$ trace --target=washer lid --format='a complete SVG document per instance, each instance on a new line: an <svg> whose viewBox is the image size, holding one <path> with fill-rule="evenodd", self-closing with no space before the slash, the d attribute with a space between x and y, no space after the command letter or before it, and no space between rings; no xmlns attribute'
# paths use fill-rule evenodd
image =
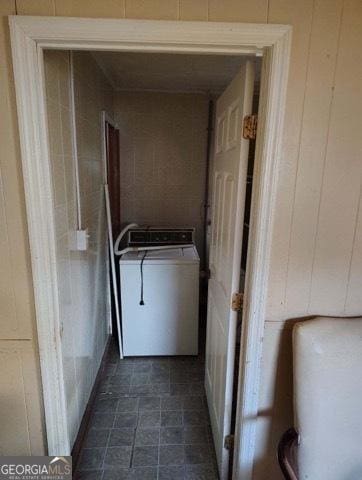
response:
<svg viewBox="0 0 362 480"><path fill-rule="evenodd" d="M195 246L189 246L191 247L176 248L160 250L151 250L147 251L143 263L144 265L151 264L153 265L158 264L190 264L199 263L199 257ZM120 261L120 265L125 264L138 264L142 261L145 251L139 251L137 252L129 252L121 256Z"/></svg>

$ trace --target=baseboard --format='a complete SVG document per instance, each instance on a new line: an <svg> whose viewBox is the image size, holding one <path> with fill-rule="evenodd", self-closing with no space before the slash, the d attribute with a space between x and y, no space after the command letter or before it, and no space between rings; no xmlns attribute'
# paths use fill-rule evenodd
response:
<svg viewBox="0 0 362 480"><path fill-rule="evenodd" d="M72 463L73 471L75 471L79 460L80 452L84 442L90 421L91 413L94 406L97 392L99 386L102 379L102 373L105 366L108 353L112 337L113 336L109 335L98 371L90 395L85 411L83 415L79 430L71 452L72 458Z"/></svg>

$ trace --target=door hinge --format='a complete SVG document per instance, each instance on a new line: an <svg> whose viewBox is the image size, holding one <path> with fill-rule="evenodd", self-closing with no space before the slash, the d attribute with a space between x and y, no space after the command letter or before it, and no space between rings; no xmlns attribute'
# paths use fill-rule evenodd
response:
<svg viewBox="0 0 362 480"><path fill-rule="evenodd" d="M256 138L257 130L257 123L258 119L257 115L248 115L244 117L243 122L243 138L246 139L254 139Z"/></svg>
<svg viewBox="0 0 362 480"><path fill-rule="evenodd" d="M242 310L243 304L243 293L239 292L234 292L232 296L231 307L232 310L235 311L239 312Z"/></svg>
<svg viewBox="0 0 362 480"><path fill-rule="evenodd" d="M229 451L233 450L234 446L234 435L226 435L224 439L224 448L228 450Z"/></svg>
<svg viewBox="0 0 362 480"><path fill-rule="evenodd" d="M208 280L211 279L211 270L209 269L208 268L206 274L207 272L207 278Z"/></svg>

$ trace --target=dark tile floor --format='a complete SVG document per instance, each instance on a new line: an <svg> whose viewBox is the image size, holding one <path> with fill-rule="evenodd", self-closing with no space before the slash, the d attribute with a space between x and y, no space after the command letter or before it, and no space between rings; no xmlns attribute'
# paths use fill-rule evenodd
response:
<svg viewBox="0 0 362 480"><path fill-rule="evenodd" d="M218 480L217 468L203 383L204 373L204 357L147 357L119 360L117 348L112 343L104 370L104 376L96 400L90 426L81 453L75 478L81 480Z"/></svg>

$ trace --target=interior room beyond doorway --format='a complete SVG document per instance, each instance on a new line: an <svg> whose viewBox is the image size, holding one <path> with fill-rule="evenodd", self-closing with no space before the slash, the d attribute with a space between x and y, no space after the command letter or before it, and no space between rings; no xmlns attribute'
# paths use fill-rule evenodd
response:
<svg viewBox="0 0 362 480"><path fill-rule="evenodd" d="M63 331L64 365L67 376L77 384L76 397L72 398L71 382L66 388L71 436L75 439L105 343L107 326L107 313L102 304L103 294L107 289L107 273L105 269L107 254L104 232L105 218L104 214L102 148L100 112L105 111L119 131L120 143L120 204L122 224L133 223L148 226L195 227L195 244L201 260L200 319L200 351L203 356L205 344L205 325L208 269L211 235L209 226L212 216L210 209L214 187L211 174L215 143L212 132L214 128L215 102L240 69L240 57L99 52L74 52L46 51L45 64L50 141L52 156L54 196L59 233L57 245L62 267L60 273L64 286L87 287L80 296L64 291ZM76 230L83 226L89 228L90 240L88 251L76 253L66 247L67 237L64 227L64 219L71 230ZM90 302L97 307L98 315L93 311L93 322L89 324L87 309ZM258 89L260 64L256 62L256 93ZM71 324L70 320L75 312L79 312L77 325ZM82 339L83 351L74 341L74 335ZM93 374L85 376L82 372L90 367ZM76 134L71 138L72 127Z"/></svg>

